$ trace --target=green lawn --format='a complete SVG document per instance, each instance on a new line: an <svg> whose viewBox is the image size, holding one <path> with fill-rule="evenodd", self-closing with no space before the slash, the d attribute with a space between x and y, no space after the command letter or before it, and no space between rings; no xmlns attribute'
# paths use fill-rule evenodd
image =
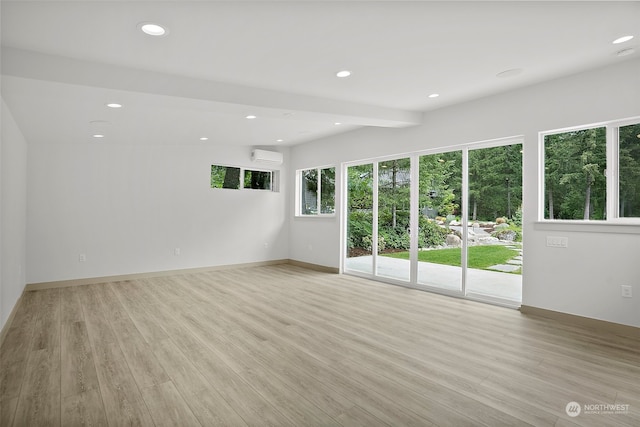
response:
<svg viewBox="0 0 640 427"><path fill-rule="evenodd" d="M501 245L488 245L484 246L472 246L468 248L468 262L469 268L483 269L498 264L503 264L510 259L517 255L517 252ZM461 266L461 248L449 248L447 249L431 250L418 252L418 257L419 261L456 266ZM409 259L409 252L397 252L393 253L381 254L384 256L403 259Z"/></svg>

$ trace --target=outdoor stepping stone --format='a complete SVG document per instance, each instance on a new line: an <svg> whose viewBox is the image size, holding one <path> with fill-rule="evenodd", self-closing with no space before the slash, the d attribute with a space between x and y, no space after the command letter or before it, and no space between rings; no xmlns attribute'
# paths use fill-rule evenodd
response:
<svg viewBox="0 0 640 427"><path fill-rule="evenodd" d="M523 261L521 260L523 259L521 255L514 257L513 260Z"/></svg>
<svg viewBox="0 0 640 427"><path fill-rule="evenodd" d="M520 269L521 267L522 266L518 265L498 264L500 265L496 265L489 267L489 269L504 272L514 272Z"/></svg>
<svg viewBox="0 0 640 427"><path fill-rule="evenodd" d="M514 259L509 260L508 259L507 264L512 265L522 265L522 261L521 259L519 260L514 258Z"/></svg>

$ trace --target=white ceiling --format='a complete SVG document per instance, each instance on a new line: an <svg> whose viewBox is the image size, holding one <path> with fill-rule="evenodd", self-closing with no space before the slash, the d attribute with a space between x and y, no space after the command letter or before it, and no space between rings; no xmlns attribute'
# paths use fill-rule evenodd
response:
<svg viewBox="0 0 640 427"><path fill-rule="evenodd" d="M259 146L291 145L366 126L401 127L420 124L424 112L495 93L637 57L640 52L619 58L615 52L632 46L638 50L640 2L573 2L343 1L181 1L167 2L145 1L2 1L2 94L30 143L91 143L92 121L107 121L105 144L203 144L198 137L208 136L207 144L229 144ZM138 31L138 23L151 21L167 26L170 34L155 39ZM499 79L496 74L516 67L524 70L518 75ZM611 42L617 37L629 34L637 36L632 41L615 46ZM352 76L341 80L334 74L341 69L352 70ZM124 108L114 111L104 106L112 100L124 104ZM259 116L253 121L244 118L248 113ZM440 98L428 99L430 93L440 93Z"/></svg>

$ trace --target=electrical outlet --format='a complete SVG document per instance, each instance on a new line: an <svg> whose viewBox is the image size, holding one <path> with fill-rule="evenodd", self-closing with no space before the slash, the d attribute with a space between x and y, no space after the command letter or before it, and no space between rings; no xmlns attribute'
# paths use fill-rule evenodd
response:
<svg viewBox="0 0 640 427"><path fill-rule="evenodd" d="M86 262L86 254L79 254L78 259L79 262Z"/></svg>
<svg viewBox="0 0 640 427"><path fill-rule="evenodd" d="M269 245L268 242L265 242L264 244L264 248L268 248Z"/></svg>
<svg viewBox="0 0 640 427"><path fill-rule="evenodd" d="M621 296L625 298L632 298L632 287L628 285L621 285Z"/></svg>
<svg viewBox="0 0 640 427"><path fill-rule="evenodd" d="M179 248L175 248L174 251L174 255L176 256L180 256L181 254L181 249Z"/></svg>
<svg viewBox="0 0 640 427"><path fill-rule="evenodd" d="M546 241L546 246L548 247L567 248L568 246L568 239L567 237L555 236L547 236Z"/></svg>

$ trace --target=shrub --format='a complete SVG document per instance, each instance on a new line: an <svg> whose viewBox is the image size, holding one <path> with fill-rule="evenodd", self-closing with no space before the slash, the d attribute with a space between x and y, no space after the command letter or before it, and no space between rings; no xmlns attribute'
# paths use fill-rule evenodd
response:
<svg viewBox="0 0 640 427"><path fill-rule="evenodd" d="M404 249L408 250L410 247L410 235L407 229L402 228L398 227L394 228L390 226L381 226L379 232L379 236L384 237L386 248L393 249Z"/></svg>
<svg viewBox="0 0 640 427"><path fill-rule="evenodd" d="M372 236L364 236L362 240L363 246L360 246L370 252L373 250L372 245ZM379 235L378 238L378 252L382 252L386 249L386 245L385 240L383 236Z"/></svg>
<svg viewBox="0 0 640 427"><path fill-rule="evenodd" d="M518 242L522 241L522 233L520 228L515 226L510 226L505 224L501 224L495 227L495 231L491 233L491 236L505 241L511 241ZM504 228L503 225L507 225Z"/></svg>
<svg viewBox="0 0 640 427"><path fill-rule="evenodd" d="M366 248L371 246L372 226L372 213L365 211L354 211L349 213L348 224L348 239L347 244L349 249L356 248L354 247ZM368 237L368 244L364 239Z"/></svg>
<svg viewBox="0 0 640 427"><path fill-rule="evenodd" d="M519 206L518 209L517 209L513 219L513 224L517 226L522 226L522 206Z"/></svg>
<svg viewBox="0 0 640 427"><path fill-rule="evenodd" d="M450 231L446 228L440 226L435 222L421 216L419 220L419 229L418 242L420 247L433 247L441 245L445 242L446 236Z"/></svg>

